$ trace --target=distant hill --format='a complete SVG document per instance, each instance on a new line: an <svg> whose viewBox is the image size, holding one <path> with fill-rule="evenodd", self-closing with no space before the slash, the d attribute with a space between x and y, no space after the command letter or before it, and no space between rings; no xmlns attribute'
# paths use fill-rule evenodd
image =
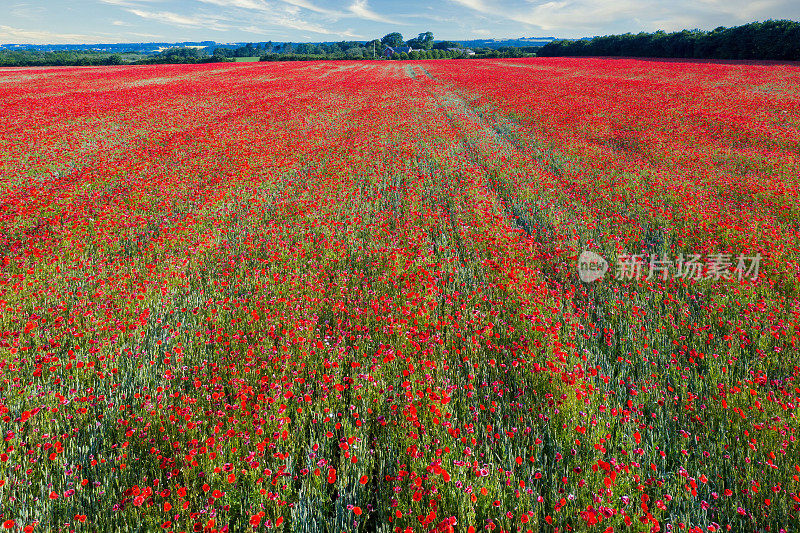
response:
<svg viewBox="0 0 800 533"><path fill-rule="evenodd" d="M177 47L202 47L204 48L217 45L214 41L203 41L199 42L190 42L170 43L164 42L142 43L116 43L92 44L0 44L0 50L23 51L39 51L43 52L64 51L92 51L113 53L134 52L142 54L154 54L168 48ZM230 43L234 47L241 46L246 43Z"/></svg>
<svg viewBox="0 0 800 533"><path fill-rule="evenodd" d="M495 49L503 47L540 47L557 40L555 37L523 37L514 39L485 39L463 40L457 40L453 41L469 48L486 48Z"/></svg>
<svg viewBox="0 0 800 533"><path fill-rule="evenodd" d="M197 42L161 42L139 43L107 43L85 44L0 44L0 50L53 52L62 51L92 51L110 53L132 52L142 54L156 54L168 48L195 47L203 48L211 54L215 48L235 49L247 45L247 42L220 43L213 41L201 41ZM540 47L558 39L554 37L522 37L513 39L485 39L459 40L451 41L458 43L467 48L484 48L495 49L503 47ZM316 45L336 43L334 41L308 43ZM273 40L272 44L278 47L286 43ZM252 44L266 44L266 41L253 42ZM365 44L368 41L356 41ZM295 42L295 46L301 43Z"/></svg>

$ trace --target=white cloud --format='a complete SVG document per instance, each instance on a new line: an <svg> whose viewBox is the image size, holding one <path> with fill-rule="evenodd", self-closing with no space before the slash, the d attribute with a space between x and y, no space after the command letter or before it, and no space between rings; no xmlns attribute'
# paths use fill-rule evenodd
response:
<svg viewBox="0 0 800 533"><path fill-rule="evenodd" d="M332 30L318 23L302 19L299 15L302 9L327 15L329 19L336 20L344 14L319 7L305 0L282 0L281 4L269 4L261 0L198 0L203 3L253 12L245 14L239 13L230 16L237 21L248 21L247 25L236 28L251 33L266 33L265 27L273 27L273 26L324 35L348 35L349 31Z"/></svg>
<svg viewBox="0 0 800 533"><path fill-rule="evenodd" d="M699 0L687 7L687 10L728 15L743 22L749 22L766 18L787 18L794 19L798 13L798 4L794 2L794 9L789 9L785 2L776 0L729 0L725 1L715 0ZM784 15L780 17L770 17L770 13L775 13L783 11ZM793 14L788 12L793 10Z"/></svg>
<svg viewBox="0 0 800 533"><path fill-rule="evenodd" d="M341 17L343 13L320 7L306 0L282 0L283 10L274 4L269 4L262 0L197 0L204 3L211 4L222 7L243 9L266 13L273 13L281 11L295 16L302 9L331 16L337 18Z"/></svg>
<svg viewBox="0 0 800 533"><path fill-rule="evenodd" d="M389 24L400 24L399 22L383 16L371 10L368 6L366 0L356 0L349 6L349 11L358 18Z"/></svg>
<svg viewBox="0 0 800 533"><path fill-rule="evenodd" d="M451 0L454 2L463 6L479 12L484 13L488 12L491 9L481 0Z"/></svg>
<svg viewBox="0 0 800 533"><path fill-rule="evenodd" d="M19 3L11 6L9 11L10 15L19 18L34 19L38 19L47 11L41 6L33 6L27 3Z"/></svg>
<svg viewBox="0 0 800 533"><path fill-rule="evenodd" d="M264 2L259 0L198 0L201 2L216 5L222 7L245 9L263 11L270 10L268 5Z"/></svg>
<svg viewBox="0 0 800 533"><path fill-rule="evenodd" d="M167 39L162 35L153 34L149 33L131 32L126 35L131 35L133 36L147 38L151 38L160 41L166 41Z"/></svg>
<svg viewBox="0 0 800 533"><path fill-rule="evenodd" d="M543 30L587 35L647 29L679 30L685 28L738 24L775 17L777 13L783 13L778 18L796 18L800 9L789 7L787 0L677 0L673 1L653 0L495 0L449 0L454 3L467 8L478 14L501 21L511 21L523 24L518 31L523 32L526 28L537 27Z"/></svg>
<svg viewBox="0 0 800 533"><path fill-rule="evenodd" d="M310 32L315 34L336 36L354 38L360 37L348 29L343 31L329 29L319 25L299 20L282 20L276 21L272 24L287 28ZM236 28L246 32L264 35L274 33L274 30L252 25L244 27Z"/></svg>
<svg viewBox="0 0 800 533"><path fill-rule="evenodd" d="M536 6L531 10L507 14L508 18L526 24L537 26L546 30L565 28L572 26L584 28L591 27L641 15L653 14L657 9L649 1L623 0L560 0L546 2Z"/></svg>
<svg viewBox="0 0 800 533"><path fill-rule="evenodd" d="M55 44L59 42L74 43L85 43L102 39L106 34L99 34L89 35L85 34L57 33L44 30L31 30L0 25L0 41L7 42L14 42L20 44L43 43L48 43Z"/></svg>
<svg viewBox="0 0 800 533"><path fill-rule="evenodd" d="M162 0L99 0L100 2L105 4L125 7L136 6L137 4L158 2Z"/></svg>
<svg viewBox="0 0 800 533"><path fill-rule="evenodd" d="M166 24L185 27L201 28L220 31L228 29L225 25L219 23L222 17L216 16L199 15L189 16L166 11L153 12L135 8L128 8L127 11L142 18L159 22Z"/></svg>
<svg viewBox="0 0 800 533"><path fill-rule="evenodd" d="M324 14L339 17L343 13L332 10L325 8L320 7L316 5L311 2L304 0L280 0L283 2L290 5L311 11Z"/></svg>
<svg viewBox="0 0 800 533"><path fill-rule="evenodd" d="M281 27L311 32L314 33L328 35L334 35L335 32L320 25L298 19L283 18L270 22L273 24Z"/></svg>
<svg viewBox="0 0 800 533"><path fill-rule="evenodd" d="M274 21L274 24L284 27L304 31L308 31L319 34L336 35L338 32L331 30L320 25L299 19L291 18L283 18Z"/></svg>

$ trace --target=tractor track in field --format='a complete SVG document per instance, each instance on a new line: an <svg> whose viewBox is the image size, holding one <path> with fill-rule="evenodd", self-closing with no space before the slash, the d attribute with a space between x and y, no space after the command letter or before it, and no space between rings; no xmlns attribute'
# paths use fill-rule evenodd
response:
<svg viewBox="0 0 800 533"><path fill-rule="evenodd" d="M487 120L487 115L481 112L471 105L468 100L446 85L421 65L415 67L427 78L426 85L432 82L437 88L428 87L427 91L434 104L445 113L449 121L454 127L462 129L465 122L471 123L477 130L483 132L489 140L501 150L515 152L534 159L540 163L545 163L554 174L558 175L562 172L561 165L553 156L537 148L533 141L510 120L498 116L496 121ZM559 220L572 220L565 211L550 205L532 203L514 198L506 191L500 191L496 186L490 185L492 191L501 201L503 210L511 226L523 230L529 238L534 238L539 245L550 247L556 234L554 225L546 219L553 217ZM478 148L467 136L463 136L462 146L474 164L479 165L489 177L496 174L483 159ZM569 234L577 234L573 229Z"/></svg>
<svg viewBox="0 0 800 533"><path fill-rule="evenodd" d="M548 202L519 198L514 189L516 185L507 181L485 161L477 142L464 134L461 143L474 164L482 168L488 177L488 188L498 199L509 226L523 231L534 241L539 252L551 257L564 257L567 264L575 252L569 243L580 243L581 232L574 214L567 208ZM434 105L445 113L453 127L463 130L473 127L484 134L486 139L499 150L513 152L534 160L558 178L565 177L565 167L570 161L555 150L549 150L511 119L492 109L478 109L445 81L439 79L422 66L416 65L422 75L415 77L425 88ZM606 284L588 284L584 295L573 294L569 312L579 327L593 326L600 329L613 324L613 317L608 305L615 295ZM630 346L630 338L619 337L613 348L597 344L584 348L593 360L615 379L638 379L639 369L615 366L612 361ZM571 263L567 270L553 267L548 260L542 273L549 289L556 293L562 293L570 282L578 283ZM708 297L700 287L687 287L677 291L676 295L687 307L691 317L699 317L702 313L701 303ZM656 229L642 236L641 246L657 256L670 248L663 233ZM652 300L650 292L647 288L632 288L638 301L650 316L659 317L663 304ZM612 260L607 250L601 249L601 254Z"/></svg>
<svg viewBox="0 0 800 533"><path fill-rule="evenodd" d="M494 194L510 228L523 231L543 257L564 257L567 265L573 253L571 243L579 243L580 232L574 215L566 208L550 202L520 198L515 192L517 185L508 180L483 157L479 142L465 133L462 137L461 144L473 163L483 169L487 177L487 189ZM433 104L444 113L452 126L466 132L470 129L480 132L495 150L515 153L533 160L558 178L564 176L564 166L569 161L553 150L542 149L541 144L512 120L495 111L477 109L465 98L444 82L438 79L423 67L417 66L423 75L416 78L424 85ZM585 328L587 319L602 330L609 319L606 302L610 297L605 286L589 285L585 296L572 296L569 313L574 315L571 320ZM560 295L574 278L573 268L554 267L549 260L542 263L538 262L549 290ZM592 360L605 366L605 371L616 375L615 379L628 377L629 368L612 370L606 360L612 355L601 346L592 348ZM691 291L683 296L689 301L695 301L703 296ZM582 317L579 310L589 311L589 315ZM651 302L645 306L656 305ZM619 339L624 345L625 339Z"/></svg>

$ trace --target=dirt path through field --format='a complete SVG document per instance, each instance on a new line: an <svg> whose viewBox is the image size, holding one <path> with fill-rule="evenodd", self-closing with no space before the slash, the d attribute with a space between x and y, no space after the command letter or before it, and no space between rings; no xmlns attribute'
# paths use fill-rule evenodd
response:
<svg viewBox="0 0 800 533"><path fill-rule="evenodd" d="M507 153L514 152L518 156L534 159L538 164L543 164L555 173L561 171L549 153L539 147L537 142L511 120L499 113L488 113L475 107L453 87L439 80L422 65L414 65L425 77L414 77L424 83L430 97L436 106L443 110L451 124L466 131L462 142L466 151L470 153L474 163L482 166L488 174L489 170L475 143L484 143L497 153ZM531 224L520 220L520 210L531 212L547 212L553 220L565 221L572 220L564 208L537 202L536 206L527 202L518 206L511 205L504 194L498 194L503 201L504 209L512 224L523 228L530 236L531 232ZM569 227L569 234L577 236L578 228ZM476 139L473 132L479 132L480 139ZM548 230L545 235L552 237L552 231ZM551 229L552 224L545 224Z"/></svg>

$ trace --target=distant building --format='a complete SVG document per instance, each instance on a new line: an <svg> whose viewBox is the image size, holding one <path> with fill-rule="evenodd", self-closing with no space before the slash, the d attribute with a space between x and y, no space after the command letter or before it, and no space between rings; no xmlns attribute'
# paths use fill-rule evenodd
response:
<svg viewBox="0 0 800 533"><path fill-rule="evenodd" d="M471 56L476 55L474 51L468 48L458 48L452 47L454 48L447 48L448 51L461 53L467 56Z"/></svg>
<svg viewBox="0 0 800 533"><path fill-rule="evenodd" d="M415 50L410 47L406 46L392 47L387 46L383 52L383 57L391 58L393 54L400 54L404 53L409 54Z"/></svg>

